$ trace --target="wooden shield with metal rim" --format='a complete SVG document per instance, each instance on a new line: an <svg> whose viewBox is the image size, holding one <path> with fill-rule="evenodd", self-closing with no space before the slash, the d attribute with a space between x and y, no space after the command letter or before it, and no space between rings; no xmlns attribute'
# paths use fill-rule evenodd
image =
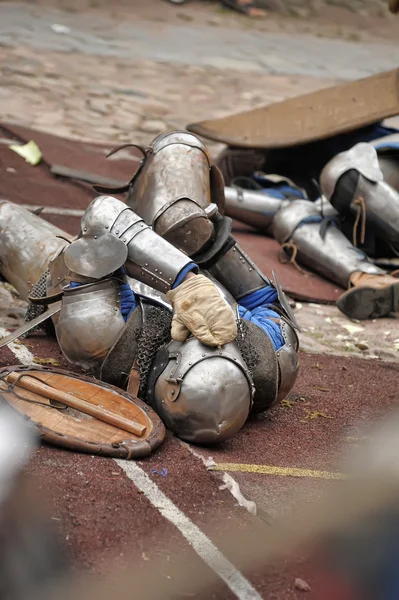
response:
<svg viewBox="0 0 399 600"><path fill-rule="evenodd" d="M155 412L143 402L120 389L90 377L82 376L62 370L32 365L16 365L0 369L0 400L6 402L23 415L30 419L37 428L42 439L52 444L80 452L84 452L117 458L134 459L147 456L161 444L165 435L165 427Z"/></svg>
<svg viewBox="0 0 399 600"><path fill-rule="evenodd" d="M399 114L399 68L359 80L334 86L283 101L267 105L260 108L217 119L187 125L187 130L205 138L224 143L234 147L271 149L288 147L323 139L369 125Z"/></svg>

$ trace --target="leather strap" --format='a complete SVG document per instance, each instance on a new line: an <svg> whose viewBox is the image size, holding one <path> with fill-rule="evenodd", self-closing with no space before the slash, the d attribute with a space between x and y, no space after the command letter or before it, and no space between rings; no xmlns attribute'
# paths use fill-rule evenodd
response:
<svg viewBox="0 0 399 600"><path fill-rule="evenodd" d="M140 383L140 375L136 359L135 361L129 375L127 387L127 392L135 398L139 395L138 394Z"/></svg>

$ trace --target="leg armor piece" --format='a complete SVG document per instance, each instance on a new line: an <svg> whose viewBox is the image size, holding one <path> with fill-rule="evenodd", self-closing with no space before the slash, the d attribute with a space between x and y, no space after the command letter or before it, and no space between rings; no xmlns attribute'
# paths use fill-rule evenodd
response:
<svg viewBox="0 0 399 600"><path fill-rule="evenodd" d="M274 283L263 274L246 254L239 245L235 244L219 261L210 271L213 277L219 281L238 302L253 293L269 287L275 288L275 299L269 306L280 318L280 325L284 343L276 352L279 374L279 383L275 390L275 396L273 396L270 389L266 390L270 373L265 376L264 370L266 358L270 363L270 353L267 349L270 342L266 333L260 329L257 325L241 320L242 325L247 331L248 340L252 340L252 345L262 349L258 356L257 367L254 373L254 380L256 391L256 395L254 399L254 410L258 411L265 410L277 400L282 399L292 388L296 380L298 372L298 359L297 355L299 343L295 330L297 323L285 295L276 278Z"/></svg>
<svg viewBox="0 0 399 600"><path fill-rule="evenodd" d="M124 265L128 275L164 293L170 290L182 269L193 263L189 258L155 233L134 211L121 201L109 196L100 196L91 202L82 219L82 236L67 247L64 254L65 264L69 270L81 276L95 280L101 279L111 274Z"/></svg>
<svg viewBox="0 0 399 600"><path fill-rule="evenodd" d="M182 130L163 134L155 139L148 151L137 177L133 180L131 189L128 194L127 203L155 232L191 257L213 241L215 234L214 227L209 217L217 211L217 204L223 201L224 182L221 174L215 167L211 167L208 153L203 143L194 135Z"/></svg>
<svg viewBox="0 0 399 600"><path fill-rule="evenodd" d="M325 166L321 174L320 181L323 192L340 214L344 214L349 211L357 218L356 223L361 218L373 226L377 234L389 243L395 252L399 253L399 193L384 181L384 176L379 163L376 150L371 144L359 143L350 150L339 154ZM389 167L385 160L384 168L388 173Z"/></svg>
<svg viewBox="0 0 399 600"><path fill-rule="evenodd" d="M381 274L385 272L370 263L365 255L353 246L340 230L330 221L325 221L317 207L312 202L304 200L295 200L288 206L281 209L274 219L274 235L279 243L286 247L288 251L293 252L298 261L308 268L317 272L345 288L348 288L350 275L354 272L360 272L372 274Z"/></svg>
<svg viewBox="0 0 399 600"><path fill-rule="evenodd" d="M233 187L225 187L225 214L235 219L259 229L268 234L271 233L271 229L274 217L278 210L289 202L260 192Z"/></svg>
<svg viewBox="0 0 399 600"><path fill-rule="evenodd" d="M35 285L47 269L50 261L69 243L63 238L68 237L66 233L41 218L18 205L4 201L0 203L0 272L7 281L14 286L22 298L26 300ZM54 282L54 288L58 282Z"/></svg>

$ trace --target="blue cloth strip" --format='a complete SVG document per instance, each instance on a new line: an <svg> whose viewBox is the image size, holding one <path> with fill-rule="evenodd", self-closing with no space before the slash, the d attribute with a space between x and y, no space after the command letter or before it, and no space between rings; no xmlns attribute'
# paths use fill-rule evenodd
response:
<svg viewBox="0 0 399 600"><path fill-rule="evenodd" d="M263 188L258 191L266 194L269 196L279 199L295 198L296 199L306 199L306 197L302 191L289 185L286 182L276 183L264 176L255 173L252 177Z"/></svg>
<svg viewBox="0 0 399 600"><path fill-rule="evenodd" d="M194 271L198 272L198 266L194 263L190 263L184 267L180 272L176 278L176 279L172 287L172 289L174 289L183 282L183 281L186 276L190 271Z"/></svg>
<svg viewBox="0 0 399 600"><path fill-rule="evenodd" d="M264 331L267 336L271 339L273 346L276 351L280 349L285 343L279 324L269 319L273 318L280 319L280 315L276 312L268 307L269 304L278 302L278 295L276 289L270 286L265 287L249 294L240 300L238 307L238 311L241 318L253 322Z"/></svg>

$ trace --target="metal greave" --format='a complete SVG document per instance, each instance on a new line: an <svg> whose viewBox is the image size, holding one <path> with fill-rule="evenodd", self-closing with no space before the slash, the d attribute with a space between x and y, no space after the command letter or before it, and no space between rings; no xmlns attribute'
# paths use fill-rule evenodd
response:
<svg viewBox="0 0 399 600"><path fill-rule="evenodd" d="M381 274L385 272L369 262L366 256L354 246L336 226L332 224L325 229L323 238L321 234L321 222L306 222L311 217L321 216L319 212L312 202L298 199L279 211L275 218L274 225L274 236L280 244L290 244L292 251L296 251L296 258L300 264L330 279L344 288L348 287L350 274L356 271L373 274Z"/></svg>

